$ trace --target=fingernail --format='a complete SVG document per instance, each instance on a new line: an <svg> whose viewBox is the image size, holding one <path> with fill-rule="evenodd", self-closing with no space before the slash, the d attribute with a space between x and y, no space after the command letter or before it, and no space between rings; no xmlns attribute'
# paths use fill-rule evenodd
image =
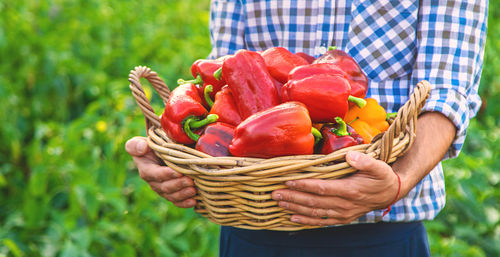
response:
<svg viewBox="0 0 500 257"><path fill-rule="evenodd" d="M282 200L282 195L279 193L274 195L276 196L274 197L275 199L273 200Z"/></svg>
<svg viewBox="0 0 500 257"><path fill-rule="evenodd" d="M191 190L186 190L185 192L185 196L188 197L194 196L196 193L195 194L194 190L193 190L189 189Z"/></svg>
<svg viewBox="0 0 500 257"><path fill-rule="evenodd" d="M354 151L352 151L348 153L349 155L349 159L354 162L358 161L361 156L361 153Z"/></svg>
<svg viewBox="0 0 500 257"><path fill-rule="evenodd" d="M182 177L182 174L177 172L172 172L172 176L175 178L179 178Z"/></svg>
<svg viewBox="0 0 500 257"><path fill-rule="evenodd" d="M136 147L136 151L139 153L144 153L146 151L147 145L145 141L141 140L137 142Z"/></svg>
<svg viewBox="0 0 500 257"><path fill-rule="evenodd" d="M189 207L196 205L196 200L192 199L190 199L186 201L186 205L191 206Z"/></svg>
<svg viewBox="0 0 500 257"><path fill-rule="evenodd" d="M279 202L279 206L283 208L288 208L289 204L286 202Z"/></svg>
<svg viewBox="0 0 500 257"><path fill-rule="evenodd" d="M292 188L296 186L296 185L295 181L289 181L285 183L288 187Z"/></svg>
<svg viewBox="0 0 500 257"><path fill-rule="evenodd" d="M293 222L298 223L299 221L299 219L297 217L293 216L291 218L292 223Z"/></svg>

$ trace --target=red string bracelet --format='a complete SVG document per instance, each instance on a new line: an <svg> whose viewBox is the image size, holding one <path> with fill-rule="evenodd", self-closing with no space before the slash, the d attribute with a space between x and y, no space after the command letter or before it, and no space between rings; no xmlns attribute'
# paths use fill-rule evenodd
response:
<svg viewBox="0 0 500 257"><path fill-rule="evenodd" d="M394 200L391 203L384 212L382 216L383 217L388 214L391 210L392 205L397 201L400 193L401 187L401 180L397 172L393 172L396 174L398 181L398 190Z"/></svg>

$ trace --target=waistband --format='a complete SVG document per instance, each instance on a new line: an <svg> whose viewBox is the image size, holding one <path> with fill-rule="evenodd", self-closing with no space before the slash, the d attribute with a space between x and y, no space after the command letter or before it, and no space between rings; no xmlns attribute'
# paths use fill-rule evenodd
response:
<svg viewBox="0 0 500 257"><path fill-rule="evenodd" d="M412 232L419 228L425 231L425 227L420 220L415 222L399 223L392 223L385 222L356 224L305 230L291 232L281 231L259 230L249 230L225 226L221 227L221 236L229 234L239 237L253 243L263 245L285 246L308 247L331 247L333 243L337 247L351 247L359 245L365 246L372 245L385 244L394 241L398 241L411 236Z"/></svg>

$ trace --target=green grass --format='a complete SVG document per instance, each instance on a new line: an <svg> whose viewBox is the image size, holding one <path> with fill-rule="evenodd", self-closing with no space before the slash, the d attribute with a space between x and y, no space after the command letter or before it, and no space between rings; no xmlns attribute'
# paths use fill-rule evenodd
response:
<svg viewBox="0 0 500 257"><path fill-rule="evenodd" d="M0 1L0 162L0 256L217 256L218 227L190 210L179 209L158 196L140 179L130 158L124 150L124 142L133 135L144 135L144 120L128 88L127 73L137 65L148 65L172 86L179 77L189 77L188 68L195 59L206 57L210 50L208 23L208 1L181 1L79 0L69 1L57 0L37 1ZM433 256L499 256L500 229L499 222L500 176L497 170L500 165L499 157L500 87L500 59L499 2L490 1L489 33L481 93L487 104L471 125L464 150L459 158L445 162L448 198L447 206L435 221L427 222ZM163 106L157 97L153 97L153 106L159 114Z"/></svg>

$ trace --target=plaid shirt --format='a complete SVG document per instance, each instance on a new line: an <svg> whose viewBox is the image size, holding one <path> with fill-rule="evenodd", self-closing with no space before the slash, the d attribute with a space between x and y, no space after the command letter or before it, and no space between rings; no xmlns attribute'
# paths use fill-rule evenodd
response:
<svg viewBox="0 0 500 257"><path fill-rule="evenodd" d="M210 26L213 49L210 56L215 57L234 53L237 49L262 50L275 46L282 46L293 52L304 52L316 57L325 52L329 45L340 47L350 54L360 65L370 80L368 96L375 98L390 112L396 112L408 99L414 86L421 80L428 80L434 87L422 111L437 111L442 113L454 123L457 129L456 137L446 156L448 158L457 156L463 144L470 118L474 117L480 106L478 90L483 61L487 16L487 1L453 0L448 1L432 0L411 1L407 0L349 0L345 1L325 0L248 0L244 1L230 0L213 0L211 6ZM383 210L375 210L360 218L357 222L395 221L409 221L433 219L445 205L445 188L442 167L440 163L403 198L394 204L389 214L383 217Z"/></svg>

